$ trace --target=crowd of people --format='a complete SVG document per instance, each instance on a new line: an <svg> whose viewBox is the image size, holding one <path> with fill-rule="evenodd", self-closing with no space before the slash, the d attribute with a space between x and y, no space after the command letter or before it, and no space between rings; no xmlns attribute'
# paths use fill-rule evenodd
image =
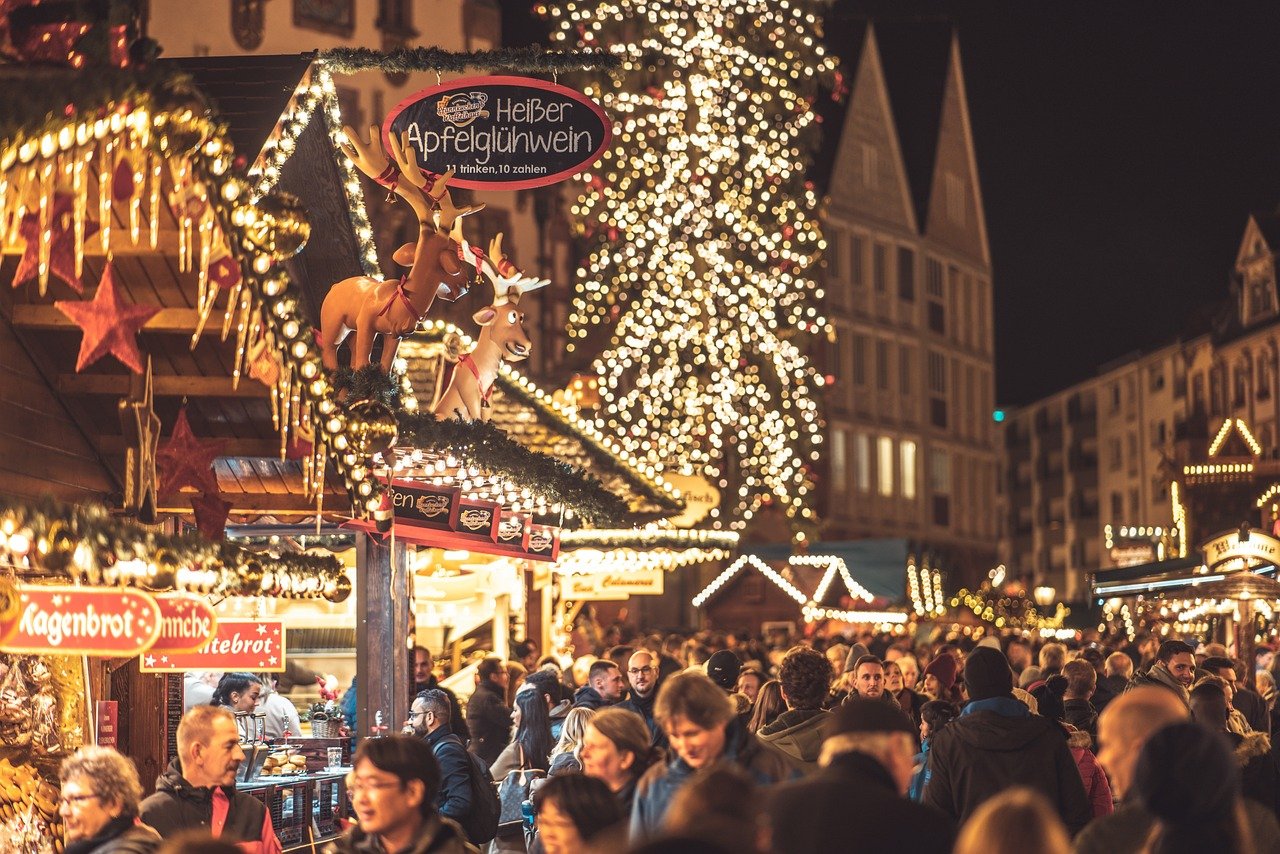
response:
<svg viewBox="0 0 1280 854"><path fill-rule="evenodd" d="M478 663L475 688L465 703L437 683L427 649L415 650L414 696L402 735L362 740L347 787L355 824L331 849L342 854L425 854L429 852L755 852L868 851L1121 854L1129 852L1280 852L1280 767L1270 736L1277 705L1269 650L1247 662L1230 657L1226 648L1151 637L1127 644L1042 642L1015 635L915 645L889 635L766 644L763 639L704 633L695 636L637 637L563 664L528 642L516 645L512 662L489 656ZM233 786L242 755L231 708L260 686L249 683L188 711L178 731L178 755L145 801L132 763L107 748L83 748L63 765L62 808L70 854L198 850L191 839L174 848L176 834L194 830L262 852L280 851L263 806Z"/></svg>

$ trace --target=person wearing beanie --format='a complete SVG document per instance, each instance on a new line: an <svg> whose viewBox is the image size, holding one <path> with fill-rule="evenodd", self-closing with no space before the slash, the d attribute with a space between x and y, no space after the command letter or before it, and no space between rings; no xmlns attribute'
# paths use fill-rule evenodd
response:
<svg viewBox="0 0 1280 854"><path fill-rule="evenodd" d="M936 809L916 804L905 797L914 767L915 742L913 721L895 705L854 696L832 714L833 724L819 756L820 771L802 780L781 785L770 791L766 808L772 832L772 854L805 854L809 852L856 850L865 854L948 854L955 838L955 824Z"/></svg>
<svg viewBox="0 0 1280 854"><path fill-rule="evenodd" d="M737 681L742 668L741 660L731 650L720 650L712 655L706 663L706 674L712 681L728 693L733 693L736 688Z"/></svg>
<svg viewBox="0 0 1280 854"><path fill-rule="evenodd" d="M855 642L850 647L843 666L843 673L849 674L854 672L858 661L864 657L870 655L868 648L863 644L859 642Z"/></svg>
<svg viewBox="0 0 1280 854"><path fill-rule="evenodd" d="M1079 832L1093 816L1075 761L1067 745L1066 732L1055 722L1031 713L1027 706L1013 697L1013 674L1003 653L981 646L968 654L964 672L970 700L959 717L932 739L930 755L930 780L925 788L923 802L940 810L959 824L966 820L982 802L1011 786L1026 786L1041 792L1057 810L1072 834Z"/></svg>
<svg viewBox="0 0 1280 854"><path fill-rule="evenodd" d="M1139 800L1136 768L1145 745L1157 733L1173 724L1184 724L1188 719L1188 711L1173 694L1162 687L1142 686L1123 693L1108 705L1099 716L1100 747L1097 760L1108 770L1114 794L1120 801L1114 812L1090 823L1075 839L1075 854L1137 854L1145 849L1156 819ZM1280 852L1280 826L1271 811L1246 798L1242 806L1257 852ZM1207 782L1198 777L1183 791L1183 797L1190 798ZM1219 850L1218 846L1210 846L1202 850Z"/></svg>
<svg viewBox="0 0 1280 854"><path fill-rule="evenodd" d="M936 656L925 668L923 685L924 691L931 699L960 704L962 698L956 684L958 669L955 657L945 652Z"/></svg>

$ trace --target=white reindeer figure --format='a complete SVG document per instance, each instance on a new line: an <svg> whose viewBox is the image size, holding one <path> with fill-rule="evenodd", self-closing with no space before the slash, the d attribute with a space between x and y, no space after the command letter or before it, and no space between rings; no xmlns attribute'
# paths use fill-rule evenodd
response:
<svg viewBox="0 0 1280 854"><path fill-rule="evenodd" d="M463 241L464 261L475 264L494 286L495 296L492 304L475 313L472 319L482 327L473 351L460 358L448 385L431 409L438 418L456 417L462 420L490 420L489 399L502 361L516 362L527 358L531 351L531 343L523 326L525 315L518 307L524 293L549 285L549 280L527 277L501 252L502 234L491 241L487 257Z"/></svg>

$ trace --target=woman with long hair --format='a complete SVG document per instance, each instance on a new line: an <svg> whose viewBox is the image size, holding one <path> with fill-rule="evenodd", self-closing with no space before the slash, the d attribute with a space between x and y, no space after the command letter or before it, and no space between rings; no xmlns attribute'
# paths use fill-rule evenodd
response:
<svg viewBox="0 0 1280 854"><path fill-rule="evenodd" d="M570 709L564 720L560 737L551 754L548 775L553 776L566 773L582 773L581 754L583 737L587 724L597 710L584 707Z"/></svg>
<svg viewBox="0 0 1280 854"><path fill-rule="evenodd" d="M921 709L928 699L916 692L906 684L903 672L896 661L886 661L884 665L885 685L885 692L894 698L899 704L900 708L912 718L914 724L918 727L921 722Z"/></svg>
<svg viewBox="0 0 1280 854"><path fill-rule="evenodd" d="M786 704L782 697L779 680L769 680L761 686L747 725L748 730L753 733L757 733L772 722L780 715L787 710Z"/></svg>
<svg viewBox="0 0 1280 854"><path fill-rule="evenodd" d="M662 752L651 745L651 735L643 718L635 712L614 706L599 710L587 721L580 755L583 771L587 775L602 780L614 794L625 813L630 815L637 782L650 766L662 760Z"/></svg>
<svg viewBox="0 0 1280 854"><path fill-rule="evenodd" d="M986 801L973 813L960 831L953 854L1071 854L1070 838L1058 814L1043 795L1029 788L1013 787Z"/></svg>
<svg viewBox="0 0 1280 854"><path fill-rule="evenodd" d="M533 685L526 685L516 694L512 718L514 733L513 738L490 767L492 779L501 784L510 772L535 770L545 772L549 769L549 759L553 744L550 732L550 719L543 693ZM527 850L524 832L504 833L500 831L489 850L495 854L520 854Z"/></svg>

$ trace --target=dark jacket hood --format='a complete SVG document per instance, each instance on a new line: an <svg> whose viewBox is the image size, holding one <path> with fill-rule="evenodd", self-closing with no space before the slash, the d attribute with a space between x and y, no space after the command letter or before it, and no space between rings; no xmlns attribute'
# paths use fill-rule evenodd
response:
<svg viewBox="0 0 1280 854"><path fill-rule="evenodd" d="M198 787L193 785L183 776L179 758L174 756L164 772L157 778L155 790L190 800L206 801L211 798L213 789L209 787ZM221 787L227 794L229 798L235 793L235 784Z"/></svg>
<svg viewBox="0 0 1280 854"><path fill-rule="evenodd" d="M947 730L953 731L955 738L967 745L981 750L1003 752L1017 752L1026 749L1028 745L1049 731L1053 731L1065 741L1065 734L1056 723L1040 716L1032 715L1020 718L1006 717L991 711L976 711L958 718L947 726Z"/></svg>
<svg viewBox="0 0 1280 854"><path fill-rule="evenodd" d="M598 692L593 688L588 685L578 689L574 695L573 702L573 707L584 707L592 709L597 709L607 707L614 704L607 700Z"/></svg>

